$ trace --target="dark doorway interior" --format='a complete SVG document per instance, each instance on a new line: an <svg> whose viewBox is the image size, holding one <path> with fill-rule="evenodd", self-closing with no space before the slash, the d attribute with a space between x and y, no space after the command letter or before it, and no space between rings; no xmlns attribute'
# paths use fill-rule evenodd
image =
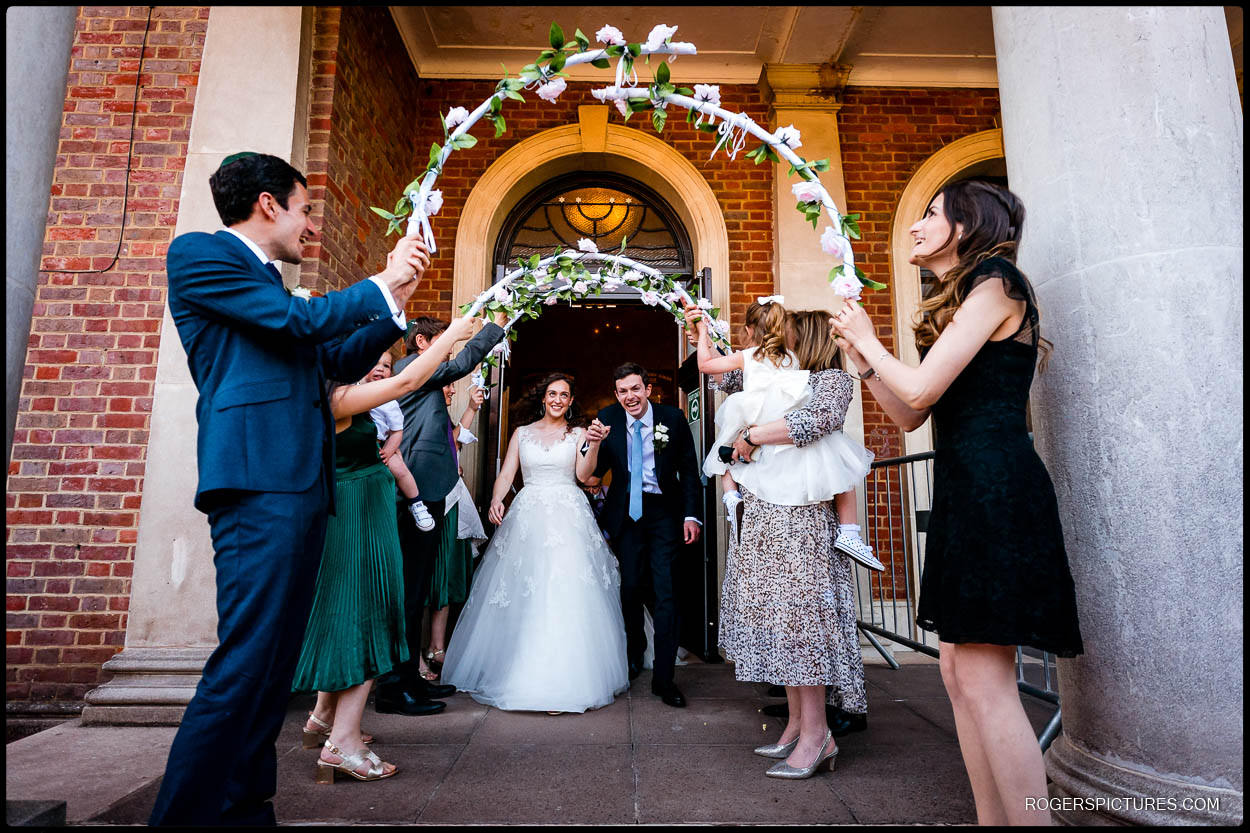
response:
<svg viewBox="0 0 1250 833"><path fill-rule="evenodd" d="M575 398L582 413L590 419L603 407L615 403L613 369L627 361L635 361L647 369L653 386L652 401L678 406L677 371L678 331L670 314L637 301L609 301L573 305L559 304L545 310L541 318L517 324L517 338L504 374L502 397L498 388L492 390L492 403L500 396L504 408L494 405L490 410L491 424L486 436L487 482L493 482L500 438L499 416L503 410L502 438L505 451L508 438L516 426L509 420L509 406L550 372L562 372L575 379ZM518 418L523 425L540 415Z"/></svg>

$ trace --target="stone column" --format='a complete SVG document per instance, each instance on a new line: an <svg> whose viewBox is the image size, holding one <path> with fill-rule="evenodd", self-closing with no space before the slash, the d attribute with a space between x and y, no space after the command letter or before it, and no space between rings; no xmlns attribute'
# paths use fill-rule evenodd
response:
<svg viewBox="0 0 1250 833"><path fill-rule="evenodd" d="M87 693L83 724L177 724L197 685L202 666L216 644L215 568L207 518L192 507L197 480L195 407L198 397L178 335L167 306L162 330L125 647L103 666L115 679ZM213 231L221 226L208 185L209 177L227 154L248 149L290 159L304 148L307 128L295 116L307 112L299 82L305 54L301 52L302 8L213 6L210 14L190 134L176 232Z"/></svg>
<svg viewBox="0 0 1250 833"><path fill-rule="evenodd" d="M837 119L845 74L829 64L771 64L765 66L760 82L766 100L770 101L770 129L791 124L800 131L802 144L797 153L806 161L829 158L830 170L817 174L841 213L855 213L855 207L847 207ZM787 308L796 310L823 308L835 312L844 303L831 290L826 276L836 262L820 248L820 235L830 222L825 214L815 230L797 209L791 186L801 181L798 175L788 176L789 163L774 164L775 244L774 260L777 291L785 297ZM846 417L846 433L863 442L862 396L856 381L857 390Z"/></svg>
<svg viewBox="0 0 1250 833"><path fill-rule="evenodd" d="M1243 421L1243 302L1242 115L1223 11L1218 7L993 7L993 17L1009 179L1028 209L1020 262L1039 294L1043 334L1056 345L1049 369L1035 384L1032 401L1036 443L1056 485L1087 653L1058 663L1064 732L1046 754L1052 797L1120 799L1093 812L1055 810L1063 823L1234 824L1242 820L1243 782Z"/></svg>
<svg viewBox="0 0 1250 833"><path fill-rule="evenodd" d="M6 10L6 440L6 461L11 450L48 209L66 90L66 83L77 15L77 6L15 6Z"/></svg>

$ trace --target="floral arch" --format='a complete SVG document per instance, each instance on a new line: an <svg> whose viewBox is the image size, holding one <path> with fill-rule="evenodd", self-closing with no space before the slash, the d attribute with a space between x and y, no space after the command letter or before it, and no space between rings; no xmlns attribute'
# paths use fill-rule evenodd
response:
<svg viewBox="0 0 1250 833"><path fill-rule="evenodd" d="M698 84L692 89L672 85L668 65L677 55L697 53L694 44L671 41L678 27L655 25L645 42L630 43L616 27L604 26L595 35L602 47L593 48L579 28L569 42L555 22L549 33L550 48L541 52L536 62L523 67L516 79L505 74L493 94L471 111L459 106L439 117L444 129L444 144L433 143L425 172L407 186L391 212L374 206L372 210L389 221L388 231L399 232L407 216L409 233L419 232L431 253L438 250L429 220L442 206L442 194L433 187L452 152L477 144L469 130L483 117L493 124L497 138L507 131L501 105L506 100L526 101L521 90L530 90L551 103L567 88L563 68L585 62L606 70L616 58L615 84L591 92L601 102L611 101L626 120L636 113L650 110L652 126L661 133L671 104L687 109L686 122L717 137L711 155L723 150L733 160L753 136L762 143L744 155L756 163L787 161L800 182L793 186L798 208L816 229L823 213L833 221L821 237L822 248L841 262L828 273L836 295L857 300L863 286L882 288L855 266L851 238L859 238L856 215L841 215L817 175L830 167L828 160L805 161L794 152L801 144L800 134L792 125L769 132L746 115L721 109L718 86ZM646 304L666 308L680 325L685 323L683 306L697 303L674 278L627 257L627 239L617 253L600 253L593 242L584 239L573 249L518 259L517 267L461 308L464 314L487 316L504 311L512 323L539 315L542 307L626 287L636 290ZM719 309L706 299L696 301L708 316L713 340L728 348L728 321L719 320ZM655 68L653 84L639 86L636 59L666 56ZM506 359L514 330L485 361L492 365Z"/></svg>

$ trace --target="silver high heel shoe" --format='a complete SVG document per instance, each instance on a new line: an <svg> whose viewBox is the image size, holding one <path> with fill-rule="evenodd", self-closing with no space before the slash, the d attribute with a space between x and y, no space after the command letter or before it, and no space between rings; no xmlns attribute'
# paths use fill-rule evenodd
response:
<svg viewBox="0 0 1250 833"><path fill-rule="evenodd" d="M767 758L782 759L788 757L798 743L799 738L797 736L791 742L784 744L775 744L758 747L752 751L756 754Z"/></svg>
<svg viewBox="0 0 1250 833"><path fill-rule="evenodd" d="M826 750L833 742L832 732L827 730L826 737L814 762L806 768L798 768L790 766L783 760L766 771L766 776L789 779L804 779L810 777L823 766L827 763L829 770L833 771L837 754L839 750L836 746L826 754Z"/></svg>

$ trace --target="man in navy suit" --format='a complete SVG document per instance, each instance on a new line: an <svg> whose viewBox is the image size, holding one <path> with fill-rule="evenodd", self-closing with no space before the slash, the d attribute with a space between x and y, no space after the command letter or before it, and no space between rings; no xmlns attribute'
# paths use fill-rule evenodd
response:
<svg viewBox="0 0 1250 833"><path fill-rule="evenodd" d="M685 707L686 700L673 681L679 625L673 592L673 562L684 544L694 543L700 536L700 477L689 424L681 410L649 401L652 388L644 368L635 363L626 363L614 370L616 404L602 409L588 431L588 440L581 453L591 456L596 477L612 471L612 481L600 520L620 564L622 608L627 639L627 655L631 680L639 673L646 644L643 622L643 596L650 577L655 644L651 691L672 707Z"/></svg>
<svg viewBox="0 0 1250 833"><path fill-rule="evenodd" d="M327 400L327 379L354 383L404 331L402 307L428 265L428 253L416 238L401 238L378 275L323 297L303 298L289 294L273 261L300 264L305 243L316 236L304 177L286 162L268 154L242 153L229 156L208 181L224 228L213 234L194 232L175 237L167 251L168 302L199 396L196 408L198 483L194 506L208 515L215 555L219 644L210 657L174 741L150 823L168 825L274 825L275 817L269 798L276 792L276 739L283 720L323 550L327 513L334 510L334 423Z"/></svg>

